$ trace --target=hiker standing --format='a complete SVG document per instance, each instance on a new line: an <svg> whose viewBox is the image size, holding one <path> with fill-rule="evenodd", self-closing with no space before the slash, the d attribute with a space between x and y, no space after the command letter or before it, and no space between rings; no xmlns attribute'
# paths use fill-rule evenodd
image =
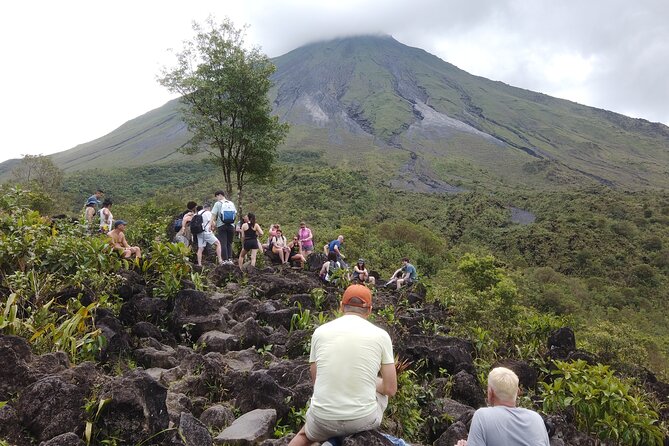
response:
<svg viewBox="0 0 669 446"><path fill-rule="evenodd" d="M227 199L223 190L219 190L214 193L217 200L211 212L212 216L211 227L212 231L216 228L216 236L220 242L221 246L222 254L225 263L232 264L233 260L232 245L234 240L235 230L235 222L237 210L233 202Z"/></svg>

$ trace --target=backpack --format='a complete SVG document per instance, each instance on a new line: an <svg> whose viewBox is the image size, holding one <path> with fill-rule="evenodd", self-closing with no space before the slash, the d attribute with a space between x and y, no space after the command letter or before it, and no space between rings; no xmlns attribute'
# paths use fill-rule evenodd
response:
<svg viewBox="0 0 669 446"><path fill-rule="evenodd" d="M173 222L173 228L175 232L176 233L177 233L182 229L183 225L183 218L187 211L180 214L176 217L175 218Z"/></svg>
<svg viewBox="0 0 669 446"><path fill-rule="evenodd" d="M192 235L197 235L203 232L204 232L203 223L203 219L202 212L198 212L200 213L195 214L192 219L190 223L190 227Z"/></svg>
<svg viewBox="0 0 669 446"><path fill-rule="evenodd" d="M234 202L227 200L221 202L221 211L219 217L223 223L228 224L233 224L236 218L236 214L237 212L235 207Z"/></svg>

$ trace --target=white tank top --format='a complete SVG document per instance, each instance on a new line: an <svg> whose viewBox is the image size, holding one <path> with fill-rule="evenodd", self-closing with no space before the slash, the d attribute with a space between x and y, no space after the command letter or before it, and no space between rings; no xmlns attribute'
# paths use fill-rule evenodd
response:
<svg viewBox="0 0 669 446"><path fill-rule="evenodd" d="M112 228L113 220L113 216L111 212L108 208L103 208L99 210L100 224L100 229L106 232L111 230ZM105 219L104 210L107 209L108 211L108 217L109 218Z"/></svg>

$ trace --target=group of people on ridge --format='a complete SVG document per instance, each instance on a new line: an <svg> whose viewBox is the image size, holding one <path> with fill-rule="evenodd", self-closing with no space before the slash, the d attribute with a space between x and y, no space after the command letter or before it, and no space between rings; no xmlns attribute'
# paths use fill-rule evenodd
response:
<svg viewBox="0 0 669 446"><path fill-rule="evenodd" d="M277 256L281 264L291 263L301 268L305 265L307 256L314 252L314 234L304 221L300 223L298 231L288 241L279 224L271 224L266 244L259 240L265 234L252 212L242 216L236 226L237 210L234 203L226 198L225 191L219 190L214 193L216 201L212 208L208 202L199 207L195 201L189 201L186 205L186 210L176 220L174 241L190 246L195 244L197 265L202 267L202 259L205 248L210 245L214 248L219 264L233 264L233 242L236 234L240 236L242 248L237 261L241 269L247 254L250 254L251 265L255 267L258 250L265 249ZM110 236L112 245L119 251L124 258L141 257L140 247L129 245L124 234L127 222L120 220L114 220L111 210L113 204L111 199L107 198L101 201L105 191L99 189L85 202L84 213L87 226L91 231L95 214L99 216L99 232ZM343 274L351 280L342 250L345 236L340 235L322 247L328 258L322 266L319 275L323 281L329 283L333 280L337 270L344 270ZM405 256L400 268L394 272L385 287L393 285L398 289L417 281L416 269ZM356 283L375 285L376 279L367 268L364 259L360 258L353 267L352 280Z"/></svg>
<svg viewBox="0 0 669 446"><path fill-rule="evenodd" d="M237 211L233 202L225 197L225 191L219 190L214 193L216 201L213 207L206 203L200 207L193 201L187 203L187 209L178 219L179 227L174 240L189 246L193 243L197 243L197 265L201 266L204 249L209 245L214 246L219 264L234 264L232 246L236 234L240 236L242 248L237 260L238 266L242 267L247 254L250 254L251 265L255 267L258 249L266 249L275 254L283 265L291 261L302 268L308 254L313 252L313 234L304 221L300 223L300 228L290 241L286 238L279 224L273 224L270 228L267 243L263 244L260 239L265 234L252 212L242 216L236 224L237 216Z"/></svg>
<svg viewBox="0 0 669 446"><path fill-rule="evenodd" d="M137 246L130 246L125 236L125 230L128 223L123 220L115 220L111 211L113 203L110 197L100 201L104 194L103 190L97 188L96 192L87 199L84 206L84 214L85 224L88 231L94 231L94 220L96 213L99 218L99 224L97 232L103 234L107 234L110 238L111 245L118 251L123 258L141 258L141 249ZM97 206L101 206L99 210Z"/></svg>

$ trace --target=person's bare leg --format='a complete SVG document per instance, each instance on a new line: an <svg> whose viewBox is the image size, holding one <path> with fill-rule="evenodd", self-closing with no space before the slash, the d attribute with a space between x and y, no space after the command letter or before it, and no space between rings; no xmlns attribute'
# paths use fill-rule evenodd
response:
<svg viewBox="0 0 669 446"><path fill-rule="evenodd" d="M252 249L251 252L251 266L255 267L256 263L256 258L258 250L256 249Z"/></svg>
<svg viewBox="0 0 669 446"><path fill-rule="evenodd" d="M245 249L242 249L238 261L239 268L242 269L244 258L247 252Z"/></svg>
<svg viewBox="0 0 669 446"><path fill-rule="evenodd" d="M202 255L204 250L204 246L199 246L196 254L197 258L197 264L198 266L202 266Z"/></svg>
<svg viewBox="0 0 669 446"><path fill-rule="evenodd" d="M216 248L216 253L219 265L220 264L224 263L223 262L221 251L221 246L220 242L215 244Z"/></svg>
<svg viewBox="0 0 669 446"><path fill-rule="evenodd" d="M304 431L303 427L297 434L290 442L287 446L308 446L312 445L312 441L308 439Z"/></svg>

